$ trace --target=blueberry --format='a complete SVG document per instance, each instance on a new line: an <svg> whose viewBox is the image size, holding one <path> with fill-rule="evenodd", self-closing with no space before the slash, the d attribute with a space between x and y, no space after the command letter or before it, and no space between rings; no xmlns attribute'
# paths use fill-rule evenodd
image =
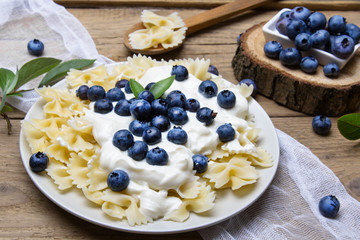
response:
<svg viewBox="0 0 360 240"><path fill-rule="evenodd" d="M303 58L302 59L300 63L300 68L306 73L312 74L316 72L318 65L319 64L317 59L313 56L307 56Z"/></svg>
<svg viewBox="0 0 360 240"><path fill-rule="evenodd" d="M328 29L330 33L335 34L341 34L345 32L346 30L346 19L343 17L339 15L335 15L331 17L330 17L328 21Z"/></svg>
<svg viewBox="0 0 360 240"><path fill-rule="evenodd" d="M113 105L111 101L107 99L100 99L96 101L94 105L94 112L104 114L111 112L113 109Z"/></svg>
<svg viewBox="0 0 360 240"><path fill-rule="evenodd" d="M217 114L214 111L207 107L203 107L199 109L196 114L196 118L199 119L197 120L208 125L212 124L213 121Z"/></svg>
<svg viewBox="0 0 360 240"><path fill-rule="evenodd" d="M30 168L33 172L40 172L44 171L47 167L49 160L48 156L44 153L42 152L38 152L33 154L32 154L29 160L29 164Z"/></svg>
<svg viewBox="0 0 360 240"><path fill-rule="evenodd" d="M331 46L331 52L336 56L340 58L345 59L347 58L353 53L355 45L353 40L350 36L346 35L340 35L334 37L334 41L332 41Z"/></svg>
<svg viewBox="0 0 360 240"><path fill-rule="evenodd" d="M264 46L264 52L267 57L274 59L279 59L279 55L281 51L283 48L281 44L277 41L268 41Z"/></svg>
<svg viewBox="0 0 360 240"><path fill-rule="evenodd" d="M168 110L168 117L170 121L171 122L177 125L183 125L187 123L189 119L188 120L188 116L186 112L183 108L177 107L173 107Z"/></svg>
<svg viewBox="0 0 360 240"><path fill-rule="evenodd" d="M170 130L167 134L167 140L173 143L182 145L186 144L187 140L188 140L188 136L185 130L184 131L181 127L175 126L174 127L174 128Z"/></svg>
<svg viewBox="0 0 360 240"><path fill-rule="evenodd" d="M115 87L120 88L125 88L126 85L129 81L126 79L122 79L118 81L117 81L115 85Z"/></svg>
<svg viewBox="0 0 360 240"><path fill-rule="evenodd" d="M148 119L151 114L152 110L151 108L151 104L145 100L141 99L139 99L130 104L130 111L131 115L140 120L144 120Z"/></svg>
<svg viewBox="0 0 360 240"><path fill-rule="evenodd" d="M146 162L151 165L166 165L168 162L168 158L169 158L167 153L164 149L157 147L156 147L152 149L148 151L148 152L146 155Z"/></svg>
<svg viewBox="0 0 360 240"><path fill-rule="evenodd" d="M150 90L150 89L155 83L156 82L152 82L150 83L145 86L145 90Z"/></svg>
<svg viewBox="0 0 360 240"><path fill-rule="evenodd" d="M293 8L290 13L290 18L294 19L298 19L304 21L308 18L311 13L310 10L305 7L301 6L296 6L298 7Z"/></svg>
<svg viewBox="0 0 360 240"><path fill-rule="evenodd" d="M334 78L338 77L339 73L340 73L340 69L338 65L339 64L333 63L329 63L324 66L323 71L325 76L330 78Z"/></svg>
<svg viewBox="0 0 360 240"><path fill-rule="evenodd" d="M324 197L319 201L319 210L322 215L328 218L335 218L337 215L340 207L340 203L338 199L334 196L333 195L329 195Z"/></svg>
<svg viewBox="0 0 360 240"><path fill-rule="evenodd" d="M327 117L322 115L318 115L314 117L312 121L312 125L313 129L317 134L321 135L325 135L329 133L331 128L331 120Z"/></svg>
<svg viewBox="0 0 360 240"><path fill-rule="evenodd" d="M289 10L285 10L287 11L282 12L280 16L279 15L279 19L286 18L290 18L290 15L291 11Z"/></svg>
<svg viewBox="0 0 360 240"><path fill-rule="evenodd" d="M299 33L295 38L295 44L296 48L300 51L305 51L309 50L312 46L311 37L310 39L311 35L307 33Z"/></svg>
<svg viewBox="0 0 360 240"><path fill-rule="evenodd" d="M234 93L232 91L228 90L222 90L217 96L217 102L219 106L225 109L229 109L235 106L236 101L236 97Z"/></svg>
<svg viewBox="0 0 360 240"><path fill-rule="evenodd" d="M186 98L186 96L179 90L173 90L166 96L166 100L169 108L177 106L183 108L185 104Z"/></svg>
<svg viewBox="0 0 360 240"><path fill-rule="evenodd" d="M121 99L115 106L114 108L114 112L119 115L122 116L129 116L131 115L130 110L130 106L131 104L129 100L125 99Z"/></svg>
<svg viewBox="0 0 360 240"><path fill-rule="evenodd" d="M216 83L211 80L206 80L202 82L201 83L198 88L198 90L204 97L209 98L214 97L216 96L218 92L218 88L216 84Z"/></svg>
<svg viewBox="0 0 360 240"><path fill-rule="evenodd" d="M141 99L145 100L150 103L155 100L154 96L149 90L145 90L141 92L138 95L137 99Z"/></svg>
<svg viewBox="0 0 360 240"><path fill-rule="evenodd" d="M125 99L125 95L121 90L120 88L115 88L117 87L110 89L106 92L105 98L111 101L118 101L122 99Z"/></svg>
<svg viewBox="0 0 360 240"><path fill-rule="evenodd" d="M330 34L327 30L321 29L319 31L318 29L315 33L311 34L310 38L312 45L313 48L321 49L325 49L327 43L329 42L330 38Z"/></svg>
<svg viewBox="0 0 360 240"><path fill-rule="evenodd" d="M133 145L128 149L128 156L135 160L139 161L144 159L145 158L148 151L148 146L145 142L141 141L135 141Z"/></svg>
<svg viewBox="0 0 360 240"><path fill-rule="evenodd" d="M89 89L89 87L85 85L81 85L76 91L76 96L80 98L82 100L88 100L87 93Z"/></svg>
<svg viewBox="0 0 360 240"><path fill-rule="evenodd" d="M218 76L219 74L218 70L215 66L210 64L208 70L208 72Z"/></svg>
<svg viewBox="0 0 360 240"><path fill-rule="evenodd" d="M319 12L314 12L309 15L309 16L306 20L307 27L313 32L314 32L320 29L325 29L325 28L327 21L326 17L323 13Z"/></svg>
<svg viewBox="0 0 360 240"><path fill-rule="evenodd" d="M121 129L123 130L119 130L114 134L112 142L113 142L113 145L123 151L129 150L127 149L132 146L134 142L134 138L130 131L125 129Z"/></svg>
<svg viewBox="0 0 360 240"><path fill-rule="evenodd" d="M179 81L183 81L187 79L188 79L188 75L189 75L188 71L185 66L179 65L174 65L172 68L171 75L175 75L175 80Z"/></svg>
<svg viewBox="0 0 360 240"><path fill-rule="evenodd" d="M251 79L243 79L241 80L240 80L238 85L245 84L249 86L252 85L253 87L253 91L251 95L253 98L256 95L257 91L257 86L255 82Z"/></svg>
<svg viewBox="0 0 360 240"><path fill-rule="evenodd" d="M44 45L41 41L37 39L33 39L28 42L27 47L28 51L31 55L38 56L42 55L44 50Z"/></svg>
<svg viewBox="0 0 360 240"><path fill-rule="evenodd" d="M201 173L199 174L206 172L208 167L208 157L207 157L204 155L196 154L192 156L193 164L193 169L196 170L196 173Z"/></svg>
<svg viewBox="0 0 360 240"><path fill-rule="evenodd" d="M356 44L359 42L360 38L360 27L357 26L357 25L350 23L348 24L346 24L346 29L345 34L349 36L353 39L355 45Z"/></svg>
<svg viewBox="0 0 360 240"><path fill-rule="evenodd" d="M300 51L295 48L284 48L280 53L280 54L279 58L281 63L285 66L290 66L290 67L299 65L301 60L301 56Z"/></svg>
<svg viewBox="0 0 360 240"><path fill-rule="evenodd" d="M295 38L298 34L306 32L307 28L307 27L304 21L297 19L292 19L288 25L286 27L286 34L290 39L294 40Z"/></svg>
<svg viewBox="0 0 360 240"><path fill-rule="evenodd" d="M128 82L130 81L126 82L125 86L124 89L125 87L125 92L129 94L132 93L132 90L130 86L130 82Z"/></svg>
<svg viewBox="0 0 360 240"><path fill-rule="evenodd" d="M276 26L275 26L277 30L280 34L286 35L286 29L287 25L291 22L291 19L289 18L278 18L280 19L276 22Z"/></svg>
<svg viewBox="0 0 360 240"><path fill-rule="evenodd" d="M231 141L235 139L235 131L231 124L230 123L226 123L218 127L216 131L218 135L221 142L227 142Z"/></svg>
<svg viewBox="0 0 360 240"><path fill-rule="evenodd" d="M166 117L162 115L158 115L154 117L153 117L150 123L150 126L153 126L157 128L162 132L167 131L170 127L170 120Z"/></svg>
<svg viewBox="0 0 360 240"><path fill-rule="evenodd" d="M150 126L149 122L137 120L135 118L129 125L129 130L136 136L140 137L142 136L144 131Z"/></svg>
<svg viewBox="0 0 360 240"><path fill-rule="evenodd" d="M94 85L88 89L87 96L90 101L95 101L100 99L104 99L106 94L105 90L102 86L96 85Z"/></svg>
<svg viewBox="0 0 360 240"><path fill-rule="evenodd" d="M151 126L144 130L144 131L142 135L143 141L150 145L153 145L158 143L161 142L161 132L158 128Z"/></svg>
<svg viewBox="0 0 360 240"><path fill-rule="evenodd" d="M190 98L186 100L185 105L185 110L192 112L196 112L200 107L200 105L199 101L193 98Z"/></svg>
<svg viewBox="0 0 360 240"><path fill-rule="evenodd" d="M240 33L237 38L237 43L240 44L241 44L241 36L244 34Z"/></svg>
<svg viewBox="0 0 360 240"><path fill-rule="evenodd" d="M156 115L162 115L167 116L168 112L168 106L167 101L161 98L157 98L159 99L154 100L151 104L153 112Z"/></svg>
<svg viewBox="0 0 360 240"><path fill-rule="evenodd" d="M124 190L128 187L130 180L128 175L125 171L118 169L116 169L109 174L107 178L107 182L108 186L112 191L116 192L120 192Z"/></svg>

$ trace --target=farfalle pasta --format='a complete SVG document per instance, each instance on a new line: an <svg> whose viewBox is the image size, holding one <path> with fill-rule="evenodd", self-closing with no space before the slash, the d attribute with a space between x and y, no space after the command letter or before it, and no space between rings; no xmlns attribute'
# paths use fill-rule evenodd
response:
<svg viewBox="0 0 360 240"><path fill-rule="evenodd" d="M130 226L147 224L161 218L170 221L182 222L187 220L191 213L201 213L211 210L216 204L216 189L230 188L235 191L246 185L255 184L259 177L257 167L272 167L272 159L265 149L258 147L256 143L259 133L247 109L248 100L253 88L246 85L237 86L225 81L219 76L212 76L207 71L210 61L202 59L190 59L166 61L159 61L139 55L128 58L127 62L106 66L102 65L85 71L71 70L66 78L67 88L58 89L46 87L37 90L44 102L43 108L44 119L31 119L22 121L22 130L32 152L42 151L48 155L50 162L46 171L60 191L73 191L80 190L87 199L93 203L114 221L127 221ZM82 85L101 85L107 90L113 88L118 80L134 78L144 85L155 79L167 76L172 65L183 65L188 69L191 78L186 87L186 94L196 97L197 91L192 82L201 81L211 78L218 86L219 90L230 89L236 93L239 106L229 110L220 110L215 121L224 121L229 118L236 132L235 140L224 143L219 141L214 129L195 120L194 115L189 116L191 123L182 126L188 133L189 141L184 145L175 145L165 140L158 145L168 151L170 162L167 166L157 166L147 165L142 161L134 161L125 153L120 151L114 152L110 135L121 126L127 126L131 118L119 117L114 112L101 115L93 111L93 104L86 100L80 100L76 95L77 88ZM111 191L107 184L107 178L110 172L118 168L127 168L130 172L130 183L128 188L120 192ZM193 154L206 154L209 160L207 172L198 175L193 169L192 161L188 159ZM202 99L202 103L214 107L212 101ZM174 88L179 88L182 82L173 82ZM162 24L153 20L151 24ZM134 97L130 93L127 98Z"/></svg>

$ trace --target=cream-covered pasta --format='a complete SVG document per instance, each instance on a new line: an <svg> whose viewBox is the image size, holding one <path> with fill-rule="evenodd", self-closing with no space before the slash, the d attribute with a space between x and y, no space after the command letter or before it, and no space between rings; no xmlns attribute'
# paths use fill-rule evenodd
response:
<svg viewBox="0 0 360 240"><path fill-rule="evenodd" d="M173 221L184 221L189 217L190 212L199 213L210 210L215 204L216 189L225 188L238 189L245 185L256 183L259 176L256 166L267 167L272 166L272 160L265 150L255 146L259 131L251 120L248 110L248 101L253 87L235 85L218 77L212 76L207 72L210 62L205 59L164 61L158 61L138 55L131 58L126 62L113 65L109 67L101 66L85 71L72 70L66 78L68 89L43 88L38 90L45 102L43 109L45 118L25 120L22 123L22 129L29 144L32 152L43 151L49 156L50 162L46 171L60 190L70 189L74 186L82 191L85 197L102 208L104 213L115 219L125 220L131 225L146 224L160 218ZM107 90L113 87L120 78L135 78L143 85L163 79L170 76L171 69L176 63L186 66L190 74L188 79L182 82L174 81L170 88L164 93L165 97L171 90L180 90L189 98L196 98L202 106L207 106L218 113L212 125L206 126L198 121L194 113L188 112L189 122L182 126L189 136L186 145L179 145L169 142L166 138L166 132L163 132L162 141L156 145L166 150L169 156L169 163L164 166L149 165L144 161L135 161L127 155L126 151L121 151L112 144L112 137L117 130L127 128L134 118L130 116L119 116L113 112L102 114L93 111L94 105L87 100L82 101L74 95L76 90L80 85L101 85ZM227 89L236 93L236 105L230 109L224 109L218 106L215 98L205 98L196 90L201 81L211 78L215 82L220 90ZM114 169L123 169L130 175L130 182L126 190L114 193L107 185L107 176ZM224 143L219 140L216 130L222 123L231 123L236 131L236 136L234 140ZM192 154L203 154L209 157L208 170L203 174L197 174L193 169ZM133 94L126 94L127 99L133 98Z"/></svg>

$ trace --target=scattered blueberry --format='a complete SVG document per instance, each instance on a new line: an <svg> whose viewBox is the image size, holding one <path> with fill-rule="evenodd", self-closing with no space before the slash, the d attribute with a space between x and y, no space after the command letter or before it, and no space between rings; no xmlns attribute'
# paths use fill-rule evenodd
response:
<svg viewBox="0 0 360 240"><path fill-rule="evenodd" d="M100 99L96 101L95 100L94 108L94 112L102 114L105 114L111 112L113 109L113 105L111 101L107 99Z"/></svg>
<svg viewBox="0 0 360 240"><path fill-rule="evenodd" d="M345 34L346 34L352 38L354 42L354 44L355 44L359 43L360 37L360 27L359 27L356 25L351 23L347 23L349 24L346 24L346 29Z"/></svg>
<svg viewBox="0 0 360 240"><path fill-rule="evenodd" d="M312 121L312 126L315 132L320 135L325 135L329 133L331 128L331 120L327 117L322 115L318 115L314 117Z"/></svg>
<svg viewBox="0 0 360 240"><path fill-rule="evenodd" d="M207 157L204 155L196 154L192 156L193 164L194 164L193 169L197 171L195 172L200 174L206 172L208 167L208 157Z"/></svg>
<svg viewBox="0 0 360 240"><path fill-rule="evenodd" d="M339 68L338 64L334 63L329 63L324 66L323 71L325 76L330 78L334 78L338 77L338 76L340 72L340 66Z"/></svg>
<svg viewBox="0 0 360 240"><path fill-rule="evenodd" d="M186 98L186 96L179 90L173 90L166 96L166 100L169 108L177 106L183 108L185 104Z"/></svg>
<svg viewBox="0 0 360 240"><path fill-rule="evenodd" d="M170 122L169 118L162 115L157 115L151 119L150 126L153 126L157 128L162 132L167 131L170 127Z"/></svg>
<svg viewBox="0 0 360 240"><path fill-rule="evenodd" d="M323 13L314 11L316 12L312 12L306 20L306 23L309 29L313 32L314 32L320 29L325 29L325 28L327 21L326 17Z"/></svg>
<svg viewBox="0 0 360 240"><path fill-rule="evenodd" d="M174 128L170 130L167 134L167 140L173 143L182 145L186 143L188 138L188 136L185 130L184 131L181 127L175 126L174 127Z"/></svg>
<svg viewBox="0 0 360 240"><path fill-rule="evenodd" d="M208 70L208 72L218 76L219 74L218 70L215 66L210 64Z"/></svg>
<svg viewBox="0 0 360 240"><path fill-rule="evenodd" d="M161 142L161 132L158 128L151 126L145 129L142 135L142 137L144 142L150 145L153 145L158 143Z"/></svg>
<svg viewBox="0 0 360 240"><path fill-rule="evenodd" d="M173 107L168 110L168 117L170 121L171 122L177 125L183 125L187 123L189 119L187 114L185 110L183 108L177 107Z"/></svg>
<svg viewBox="0 0 360 240"><path fill-rule="evenodd" d="M175 80L179 81L183 81L187 79L189 74L188 75L188 71L185 66L179 65L174 65L172 68L171 75L175 75Z"/></svg>
<svg viewBox="0 0 360 240"><path fill-rule="evenodd" d="M297 35L301 33L306 32L307 28L305 22L299 19L292 19L288 25L286 27L286 34L290 39L294 40Z"/></svg>
<svg viewBox="0 0 360 240"><path fill-rule="evenodd" d="M330 34L327 30L321 29L319 31L318 29L315 33L311 34L310 38L312 45L313 48L321 49L325 49L326 46L330 39Z"/></svg>
<svg viewBox="0 0 360 240"><path fill-rule="evenodd" d="M264 51L266 56L273 59L279 59L279 55L281 51L283 48L280 42L276 41L268 41L264 46Z"/></svg>
<svg viewBox="0 0 360 240"><path fill-rule="evenodd" d="M163 149L158 147L152 148L154 149L149 150L146 156L146 162L151 165L166 165L168 162L168 157L169 159L167 152Z"/></svg>
<svg viewBox="0 0 360 240"><path fill-rule="evenodd" d="M251 95L253 98L256 95L257 91L257 86L255 82L251 79L243 79L239 81L239 85L244 84L248 85L248 86L252 85L253 87L253 91Z"/></svg>
<svg viewBox="0 0 360 240"><path fill-rule="evenodd" d="M309 17L311 13L310 10L305 7L301 6L294 7L296 8L291 9L290 14L290 18L293 19L298 19L304 21Z"/></svg>
<svg viewBox="0 0 360 240"><path fill-rule="evenodd" d="M330 17L328 21L328 29L330 33L335 34L341 34L345 32L346 30L346 19L343 17L339 15L335 15L331 17Z"/></svg>
<svg viewBox="0 0 360 240"><path fill-rule="evenodd" d="M335 218L337 215L340 207L340 203L338 199L334 196L333 195L329 195L324 197L319 201L319 210L322 215L328 218Z"/></svg>
<svg viewBox="0 0 360 240"><path fill-rule="evenodd" d="M112 191L116 192L120 192L124 190L128 187L130 180L128 175L125 171L118 169L116 169L109 174L107 178L107 182L108 186Z"/></svg>
<svg viewBox="0 0 360 240"><path fill-rule="evenodd" d="M89 89L89 87L85 85L81 85L76 91L76 96L80 98L82 100L88 100L87 93Z"/></svg>
<svg viewBox="0 0 360 240"><path fill-rule="evenodd" d="M222 90L217 96L217 102L219 106L225 109L229 109L235 106L236 101L236 97L234 93L232 91L228 90Z"/></svg>
<svg viewBox="0 0 360 240"><path fill-rule="evenodd" d="M318 65L319 64L317 59L313 56L306 56L301 60L300 64L300 68L306 73L312 74L316 72Z"/></svg>
<svg viewBox="0 0 360 240"><path fill-rule="evenodd" d="M128 156L134 159L135 160L139 161L144 159L145 158L148 151L148 146L145 142L141 141L135 141L133 145L128 149Z"/></svg>
<svg viewBox="0 0 360 240"><path fill-rule="evenodd" d="M113 145L123 151L129 150L127 149L132 146L134 142L134 138L130 131L125 129L121 129L123 130L119 130L114 134L112 142L113 142Z"/></svg>
<svg viewBox="0 0 360 240"><path fill-rule="evenodd" d="M216 84L216 83L211 80L206 80L202 82L201 83L198 88L198 90L204 97L209 98L214 97L216 96L218 92L218 88Z"/></svg>
<svg viewBox="0 0 360 240"><path fill-rule="evenodd" d="M345 59L347 58L353 53L354 49L354 45L355 45L353 40L350 36L346 35L340 35L334 37L334 41L331 44L331 52L336 56L340 58Z"/></svg>
<svg viewBox="0 0 360 240"><path fill-rule="evenodd" d="M226 123L218 127L216 131L218 135L221 142L227 142L231 141L235 139L235 131L231 124L230 123Z"/></svg>
<svg viewBox="0 0 360 240"><path fill-rule="evenodd" d="M162 115L167 116L168 114L168 106L167 101L161 98L157 98L159 99L154 100L151 104L153 112L156 115Z"/></svg>
<svg viewBox="0 0 360 240"><path fill-rule="evenodd" d="M110 89L106 92L105 98L111 101L118 101L122 99L125 99L125 95L121 90L120 88L115 88L117 87Z"/></svg>
<svg viewBox="0 0 360 240"><path fill-rule="evenodd" d="M30 168L33 172L40 172L44 171L47 167L49 160L48 156L44 153L42 152L38 152L33 154L32 154L29 160L29 164Z"/></svg>
<svg viewBox="0 0 360 240"><path fill-rule="evenodd" d="M131 90L130 82L129 81L125 83L125 87L124 88L126 93L130 94L131 92L132 94L132 88Z"/></svg>
<svg viewBox="0 0 360 240"><path fill-rule="evenodd" d="M44 50L44 45L41 41L37 39L33 39L28 42L27 47L28 51L31 55L38 56L42 55Z"/></svg>
<svg viewBox="0 0 360 240"><path fill-rule="evenodd" d="M200 105L199 101L193 98L189 98L191 99L187 99L185 103L185 110L192 112L196 112L200 107Z"/></svg>
<svg viewBox="0 0 360 240"><path fill-rule="evenodd" d="M136 136L140 137L142 136L144 131L150 126L149 122L143 121L142 121L135 119L129 125L129 130Z"/></svg>
<svg viewBox="0 0 360 240"><path fill-rule="evenodd" d="M117 81L115 85L115 87L120 88L125 88L126 85L129 81L126 79L122 79L118 81Z"/></svg>
<svg viewBox="0 0 360 240"><path fill-rule="evenodd" d="M130 106L131 104L129 100L125 99L121 99L115 106L114 108L114 112L119 115L122 116L129 116L131 115L130 110Z"/></svg>
<svg viewBox="0 0 360 240"><path fill-rule="evenodd" d="M145 100L150 103L155 100L154 96L149 90L145 90L141 92L138 95L137 99L141 99Z"/></svg>
<svg viewBox="0 0 360 240"><path fill-rule="evenodd" d="M196 118L199 119L197 120L208 125L212 124L215 117L216 117L217 113L214 112L214 111L207 107L203 107L199 109L196 114Z"/></svg>
<svg viewBox="0 0 360 240"><path fill-rule="evenodd" d="M312 48L311 35L307 33L299 33L295 38L295 47L300 51L306 51Z"/></svg>
<svg viewBox="0 0 360 240"><path fill-rule="evenodd" d="M284 48L280 53L280 54L279 58L281 63L285 66L293 67L294 66L298 66L300 63L301 59L301 55L300 51L295 48Z"/></svg>
<svg viewBox="0 0 360 240"><path fill-rule="evenodd" d="M97 85L93 85L95 86L92 86L88 89L87 96L90 101L94 101L105 98L106 93L105 89L101 86Z"/></svg>
<svg viewBox="0 0 360 240"><path fill-rule="evenodd" d="M151 104L145 100L141 99L139 99L130 104L130 112L132 116L139 120L144 120L148 119L151 114L152 111Z"/></svg>

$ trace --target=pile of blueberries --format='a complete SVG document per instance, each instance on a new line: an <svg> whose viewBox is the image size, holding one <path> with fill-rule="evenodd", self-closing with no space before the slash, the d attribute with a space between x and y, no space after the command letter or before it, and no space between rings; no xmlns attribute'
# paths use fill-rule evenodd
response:
<svg viewBox="0 0 360 240"><path fill-rule="evenodd" d="M137 98L126 99L125 93L132 93L130 83L126 78L118 81L114 87L106 92L102 86L96 85L89 87L85 85L80 86L77 90L77 96L82 100L89 100L94 102L94 111L101 114L105 114L112 111L121 116L131 116L135 118L129 125L128 129L120 129L114 134L112 142L115 147L122 151L127 151L128 156L137 161L145 160L149 165L167 165L169 156L166 151L160 147L148 148L162 141L162 132L167 132L167 140L175 144L186 144L188 137L187 133L181 126L188 122L188 112L192 112L196 114L197 120L203 123L207 126L212 124L217 113L207 107L201 107L199 101L193 98L187 98L184 93L179 90L172 90L166 97L162 97L155 99L149 88L155 83L148 84L143 91L138 94ZM223 90L218 93L218 88L215 82L211 80L207 80L200 83L197 90L206 98L216 97L218 105L225 109L232 108L236 102L236 96L231 90ZM121 184L121 188L113 187L118 185L120 179L126 183L128 178L123 176L127 174L121 170L115 170L117 174L113 173L109 174L108 183L109 187L115 191L122 191L128 184ZM217 133L220 141L225 142L232 141L235 137L235 131L230 123L226 123L217 128ZM196 154L192 157L194 165L194 169L198 173L204 173L207 169L208 158L204 155ZM175 81L183 81L188 78L188 71L183 65L173 65L171 75L175 75ZM136 140L134 136L141 137L143 140ZM217 69L213 67L209 70L213 72ZM115 107L112 102L116 102ZM174 124L171 130L171 124Z"/></svg>
<svg viewBox="0 0 360 240"><path fill-rule="evenodd" d="M331 53L337 57L343 59L347 58L354 52L354 46L360 41L360 28L356 25L351 23L347 23L343 16L337 15L330 17L328 21L323 13L317 11L313 12L303 6L299 6L282 13L276 23L276 28L278 32L286 36L294 41L295 47L283 49L282 45L276 41L270 41L265 44L264 49L265 54L270 58L279 59L284 66L295 67L299 66L305 72L311 74L316 72L318 65L318 60L313 56L301 57L301 51L306 51L312 48L323 50ZM340 70L338 64L334 63L328 63L323 70L326 77L338 77Z"/></svg>

